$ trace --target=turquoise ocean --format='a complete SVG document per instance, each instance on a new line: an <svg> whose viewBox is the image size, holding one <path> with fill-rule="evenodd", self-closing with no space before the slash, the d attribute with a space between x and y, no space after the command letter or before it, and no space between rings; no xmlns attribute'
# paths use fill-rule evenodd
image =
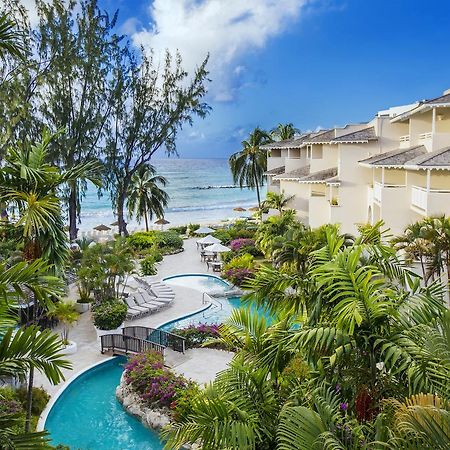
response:
<svg viewBox="0 0 450 450"><path fill-rule="evenodd" d="M224 219L250 216L249 212L239 213L232 210L237 207L249 208L257 204L256 191L234 186L227 159L185 159L172 158L166 159L152 160L152 164L156 167L158 173L166 177L168 181L166 189L170 197L170 201L164 217L172 224L176 225L192 223L217 223ZM101 223L108 225L116 220L112 210L109 196L106 192L99 198L96 189L90 188L82 202L80 231L88 231ZM134 220L128 219L129 228L139 227L138 223ZM262 188L262 197L264 198L266 188ZM139 226L144 227L143 221Z"/></svg>

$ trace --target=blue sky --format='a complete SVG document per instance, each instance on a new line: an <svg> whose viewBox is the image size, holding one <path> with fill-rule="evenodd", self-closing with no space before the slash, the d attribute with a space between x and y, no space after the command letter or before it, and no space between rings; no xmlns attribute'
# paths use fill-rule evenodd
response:
<svg viewBox="0 0 450 450"><path fill-rule="evenodd" d="M177 142L181 158L224 157L239 149L241 141L255 125L270 129L279 122L293 122L298 128L305 130L370 120L376 111L391 106L440 95L443 90L450 87L450 36L448 29L450 2L442 0L218 0L103 0L104 7L120 9L120 27L133 37L134 42L156 50L180 48L190 70L209 50L211 54L211 82L207 99L213 110L207 119L196 121L193 128L186 129Z"/></svg>

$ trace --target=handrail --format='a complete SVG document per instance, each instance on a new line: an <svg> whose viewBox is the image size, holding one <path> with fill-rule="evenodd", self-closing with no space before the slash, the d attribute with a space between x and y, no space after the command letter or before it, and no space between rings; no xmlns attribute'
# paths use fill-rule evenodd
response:
<svg viewBox="0 0 450 450"><path fill-rule="evenodd" d="M151 351L155 351L163 355L164 353L165 347L157 343L118 333L116 334L108 334L100 336L101 342L101 353L107 350L111 350L115 353L115 350L121 350L126 353L139 353Z"/></svg>
<svg viewBox="0 0 450 450"><path fill-rule="evenodd" d="M124 327L122 330L123 335L134 337L150 342L155 343L164 347L168 347L175 351L183 353L185 352L185 338L176 334L168 332L164 330L141 326L131 326L129 327Z"/></svg>
<svg viewBox="0 0 450 450"><path fill-rule="evenodd" d="M219 302L207 292L203 292L202 301L203 304L210 303L215 306L221 309L223 309L223 304ZM205 300L205 296L208 296L210 300Z"/></svg>

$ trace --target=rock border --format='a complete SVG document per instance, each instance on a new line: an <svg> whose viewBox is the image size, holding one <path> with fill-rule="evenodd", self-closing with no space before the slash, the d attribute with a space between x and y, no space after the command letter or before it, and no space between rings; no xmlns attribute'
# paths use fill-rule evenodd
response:
<svg viewBox="0 0 450 450"><path fill-rule="evenodd" d="M153 409L144 404L137 393L132 388L132 387L126 384L124 374L123 374L121 378L119 386L116 389L116 398L122 405L126 412L135 417L146 427L158 432L165 426L170 423L170 418L166 410L160 409Z"/></svg>

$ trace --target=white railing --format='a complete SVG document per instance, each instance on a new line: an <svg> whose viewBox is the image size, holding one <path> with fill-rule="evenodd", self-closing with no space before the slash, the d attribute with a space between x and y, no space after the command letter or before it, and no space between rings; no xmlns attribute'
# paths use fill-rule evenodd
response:
<svg viewBox="0 0 450 450"><path fill-rule="evenodd" d="M424 140L433 138L432 137L432 133L430 132L426 133L423 133L419 134L419 140Z"/></svg>
<svg viewBox="0 0 450 450"><path fill-rule="evenodd" d="M399 137L399 141L402 142L409 142L410 140L410 135L408 134L409 135L404 135Z"/></svg>
<svg viewBox="0 0 450 450"><path fill-rule="evenodd" d="M427 194L427 190L423 188L417 186L413 186L412 188L411 201L412 205L416 207L425 211L427 210L427 202L428 198Z"/></svg>

